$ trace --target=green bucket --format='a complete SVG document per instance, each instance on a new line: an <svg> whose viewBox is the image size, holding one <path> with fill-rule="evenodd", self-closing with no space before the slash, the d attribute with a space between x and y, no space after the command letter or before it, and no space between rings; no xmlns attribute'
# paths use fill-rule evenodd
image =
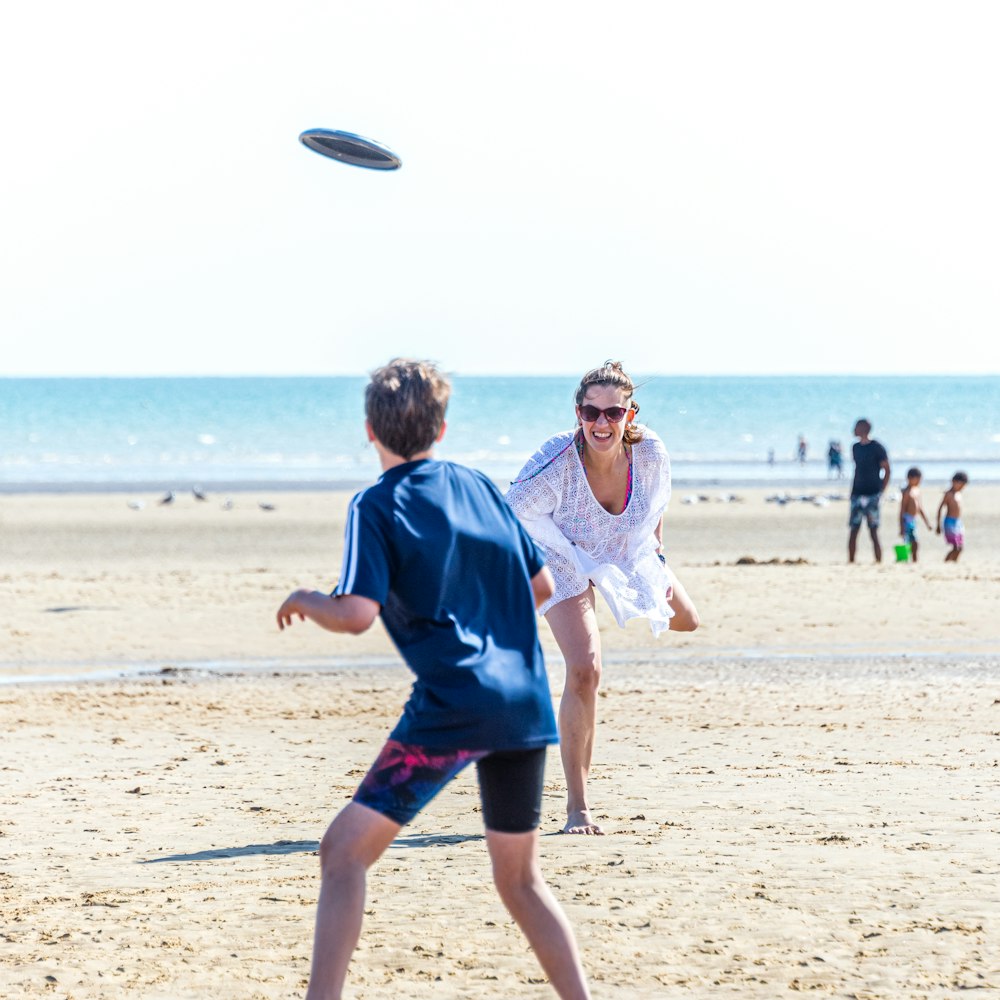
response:
<svg viewBox="0 0 1000 1000"><path fill-rule="evenodd" d="M900 544L895 546L896 562L909 562L911 552L909 544Z"/></svg>

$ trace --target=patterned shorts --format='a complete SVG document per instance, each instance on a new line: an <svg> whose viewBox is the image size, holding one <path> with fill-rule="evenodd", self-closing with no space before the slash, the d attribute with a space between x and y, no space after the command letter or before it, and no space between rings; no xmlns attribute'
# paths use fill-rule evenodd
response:
<svg viewBox="0 0 1000 1000"><path fill-rule="evenodd" d="M960 518L945 517L943 521L944 536L948 544L961 549L964 545L964 527Z"/></svg>
<svg viewBox="0 0 1000 1000"><path fill-rule="evenodd" d="M471 763L476 762L484 822L487 830L515 833L527 832L539 826L546 748L511 751L432 750L418 745L406 744L390 739L386 743L353 797L355 801L382 814L400 825L408 823L456 776Z"/></svg>
<svg viewBox="0 0 1000 1000"><path fill-rule="evenodd" d="M857 495L851 497L849 525L852 529L860 527L863 521L867 521L869 528L877 529L880 523L879 508L880 494L872 495Z"/></svg>

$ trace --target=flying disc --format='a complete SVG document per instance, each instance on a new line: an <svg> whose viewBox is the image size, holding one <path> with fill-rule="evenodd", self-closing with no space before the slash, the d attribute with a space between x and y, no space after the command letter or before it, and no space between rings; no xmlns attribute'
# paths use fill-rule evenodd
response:
<svg viewBox="0 0 1000 1000"><path fill-rule="evenodd" d="M380 170L395 170L401 166L401 159L393 152L378 142L346 131L316 128L303 131L298 139L311 150L325 156L351 165Z"/></svg>

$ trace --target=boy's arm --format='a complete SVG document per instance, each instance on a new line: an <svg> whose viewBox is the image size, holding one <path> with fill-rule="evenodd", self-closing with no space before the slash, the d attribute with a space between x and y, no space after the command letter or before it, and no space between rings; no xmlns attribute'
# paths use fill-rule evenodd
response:
<svg viewBox="0 0 1000 1000"><path fill-rule="evenodd" d="M536 609L555 594L555 587L554 580L550 571L545 565L531 579L530 581Z"/></svg>
<svg viewBox="0 0 1000 1000"><path fill-rule="evenodd" d="M295 616L304 621L308 619L327 630L340 633L359 634L367 630L379 614L380 604L372 599L353 594L333 596L321 592L302 589L293 592L282 604L277 614L278 627L282 630L291 625Z"/></svg>
<svg viewBox="0 0 1000 1000"><path fill-rule="evenodd" d="M932 526L920 501L918 501L917 508L919 513L928 529L931 529Z"/></svg>
<svg viewBox="0 0 1000 1000"><path fill-rule="evenodd" d="M941 523L942 511L946 510L947 502L947 492L943 497L939 505L936 517L936 533L941 534Z"/></svg>

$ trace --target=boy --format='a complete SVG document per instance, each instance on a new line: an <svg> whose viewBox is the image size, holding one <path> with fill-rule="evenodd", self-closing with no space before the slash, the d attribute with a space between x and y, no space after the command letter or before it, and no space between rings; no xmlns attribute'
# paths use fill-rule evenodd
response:
<svg viewBox="0 0 1000 1000"><path fill-rule="evenodd" d="M952 547L945 557L945 561L958 561L964 546L964 528L961 518L961 493L968 481L968 476L959 470L952 478L951 488L945 492L938 508L936 534L942 534L942 513L944 513L944 533L946 542Z"/></svg>
<svg viewBox="0 0 1000 1000"><path fill-rule="evenodd" d="M920 494L920 486L922 474L919 468L911 467L907 472L907 484L903 489L901 494L900 515L900 535L910 548L910 557L914 563L918 561L918 552L919 548L916 531L916 520L919 515L922 519L927 528L932 528L922 506Z"/></svg>
<svg viewBox="0 0 1000 1000"><path fill-rule="evenodd" d="M332 594L299 590L288 596L276 615L281 629L307 617L327 630L360 634L379 616L416 678L402 717L352 800L332 821L320 845L322 879L307 1000L339 1000L362 921L367 869L380 857L406 823L467 764L476 761L487 841L499 896L525 934L557 994L565 1000L590 1000L572 930L542 877L538 862L538 833L546 746L558 741L551 697L537 634L535 608L553 594L554 585L540 553L492 483L477 471L433 459L433 447L443 436L450 385L431 363L397 359L373 373L365 394L366 430L384 468L379 482L356 495L349 507L341 578Z"/></svg>

